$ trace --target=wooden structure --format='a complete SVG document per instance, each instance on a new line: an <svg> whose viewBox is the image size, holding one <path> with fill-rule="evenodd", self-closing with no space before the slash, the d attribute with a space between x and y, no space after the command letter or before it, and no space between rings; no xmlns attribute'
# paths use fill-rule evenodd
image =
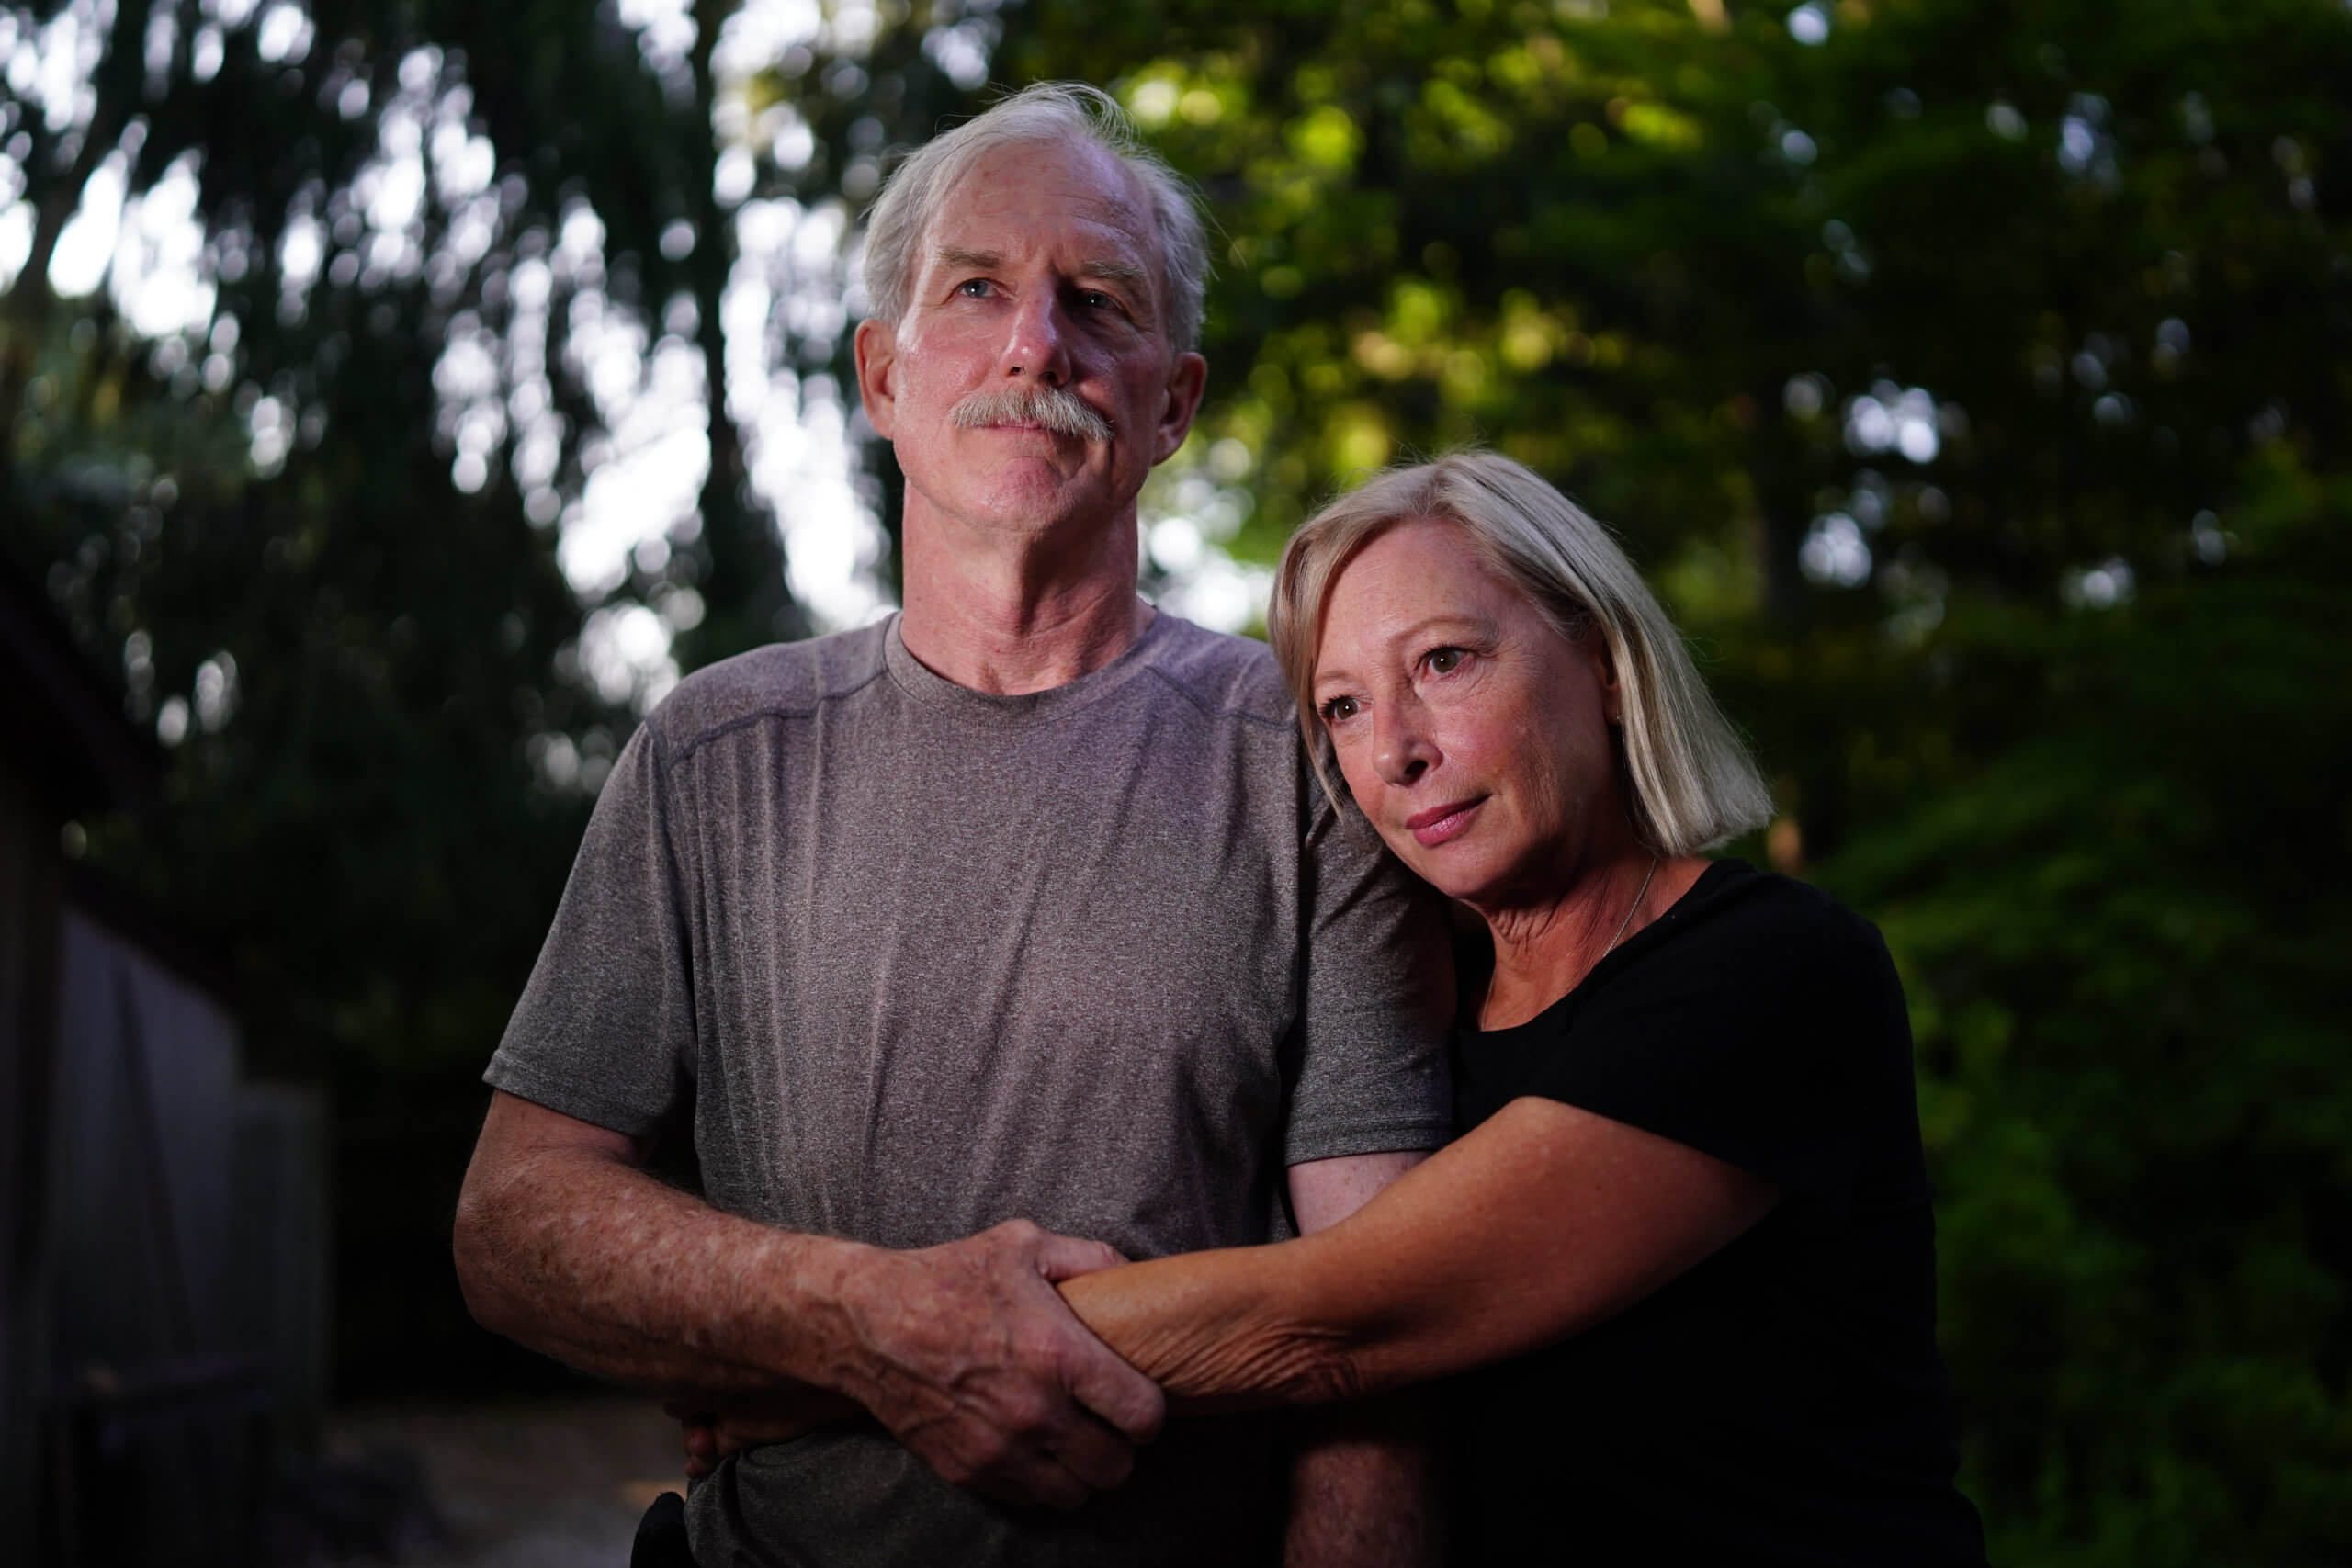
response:
<svg viewBox="0 0 2352 1568"><path fill-rule="evenodd" d="M226 1564L260 1561L262 1507L273 1477L313 1440L324 1393L326 1303L324 1115L316 1094L243 1081L235 1016L175 942L134 905L78 873L73 852L81 817L139 807L154 790L159 761L28 583L0 569L0 1560L56 1563Z"/></svg>

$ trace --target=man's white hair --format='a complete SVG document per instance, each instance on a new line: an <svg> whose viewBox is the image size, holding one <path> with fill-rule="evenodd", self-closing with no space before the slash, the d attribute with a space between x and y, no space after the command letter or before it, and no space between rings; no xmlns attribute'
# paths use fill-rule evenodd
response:
<svg viewBox="0 0 2352 1568"><path fill-rule="evenodd" d="M1136 178L1149 207L1158 241L1161 323L1172 353L1196 348L1210 267L1204 227L1192 186L1141 140L1127 115L1110 96L1091 85L1040 82L1006 97L981 114L915 149L892 175L868 216L864 267L865 287L876 317L895 324L904 311L924 235L946 195L979 160L1007 146L1072 141L1099 148L1118 160Z"/></svg>

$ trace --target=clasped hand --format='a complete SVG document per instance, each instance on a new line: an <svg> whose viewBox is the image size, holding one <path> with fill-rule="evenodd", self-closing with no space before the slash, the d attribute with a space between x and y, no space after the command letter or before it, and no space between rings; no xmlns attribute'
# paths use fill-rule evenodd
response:
<svg viewBox="0 0 2352 1568"><path fill-rule="evenodd" d="M684 1423L688 1475L707 1475L723 1457L746 1448L796 1438L820 1425L865 1410L945 1480L1006 1501L1069 1509L1127 1479L1136 1446L1155 1437L1166 1411L1161 1391L1089 1332L1063 1303L1055 1283L1125 1261L1105 1244L1054 1235L1026 1221L1011 1221L961 1241L911 1252L876 1251L842 1292L846 1314L839 1360L824 1382L751 1396L676 1399L665 1407Z"/></svg>

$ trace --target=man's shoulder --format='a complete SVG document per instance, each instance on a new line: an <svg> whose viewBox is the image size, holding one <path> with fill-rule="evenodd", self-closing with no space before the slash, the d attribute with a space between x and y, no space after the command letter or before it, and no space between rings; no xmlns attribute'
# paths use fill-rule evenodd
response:
<svg viewBox="0 0 2352 1568"><path fill-rule="evenodd" d="M1248 637L1213 631L1162 611L1159 632L1150 654L1149 666L1162 681L1174 687L1206 714L1290 730L1295 724L1294 705L1271 651L1264 643Z"/></svg>
<svg viewBox="0 0 2352 1568"><path fill-rule="evenodd" d="M803 641L765 646L714 663L687 676L649 715L646 725L673 760L742 726L767 719L807 716L828 703L852 697L884 673L888 622Z"/></svg>

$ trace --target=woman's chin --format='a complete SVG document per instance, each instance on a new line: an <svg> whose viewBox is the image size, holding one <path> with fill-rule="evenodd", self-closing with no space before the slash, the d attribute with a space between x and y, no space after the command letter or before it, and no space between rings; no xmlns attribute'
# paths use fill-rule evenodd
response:
<svg viewBox="0 0 2352 1568"><path fill-rule="evenodd" d="M1450 898L1476 907L1496 884L1492 869L1474 854L1460 852L1453 844L1431 850L1408 841L1404 849L1396 850L1399 858L1417 876Z"/></svg>

